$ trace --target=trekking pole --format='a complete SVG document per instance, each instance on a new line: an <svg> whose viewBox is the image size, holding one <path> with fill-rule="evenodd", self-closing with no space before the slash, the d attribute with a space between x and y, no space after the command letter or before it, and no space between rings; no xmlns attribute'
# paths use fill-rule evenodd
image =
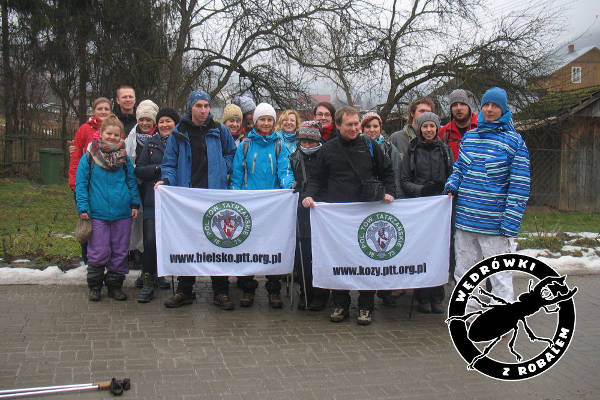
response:
<svg viewBox="0 0 600 400"><path fill-rule="evenodd" d="M52 394L80 391L99 390L108 390L115 396L121 396L125 390L130 390L131 386L130 379L126 378L122 380L113 379L109 381L81 384L41 387L27 388L4 390L0 390L0 398L14 398L30 396L38 396Z"/></svg>
<svg viewBox="0 0 600 400"><path fill-rule="evenodd" d="M300 257L300 261L302 273L302 279L304 294L305 310L309 309L308 308L308 302L307 297L308 299L308 294L306 288L305 268L304 263L302 247L301 239L297 237L299 247Z"/></svg>

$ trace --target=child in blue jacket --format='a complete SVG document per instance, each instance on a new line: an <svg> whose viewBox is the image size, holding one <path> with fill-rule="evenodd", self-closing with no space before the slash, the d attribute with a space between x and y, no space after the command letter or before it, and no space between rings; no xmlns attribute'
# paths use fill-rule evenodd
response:
<svg viewBox="0 0 600 400"><path fill-rule="evenodd" d="M129 271L127 258L131 228L131 218L136 218L140 202L132 161L127 157L123 140L124 128L116 116L111 114L102 123L100 130L100 139L93 139L88 151L81 159L77 169L75 189L77 205L81 220L91 219L92 232L88 242L88 271L89 301L99 301L102 286L104 281L108 289L108 296L118 300L126 300L127 296L121 289L125 276ZM105 267L107 272L105 277L104 272Z"/></svg>
<svg viewBox="0 0 600 400"><path fill-rule="evenodd" d="M254 127L239 145L234 158L230 184L230 189L245 190L286 189L291 188L294 182L294 177L291 169L288 150L281 144L281 139L274 130L276 117L275 109L270 104L260 103L254 111ZM255 292L258 283L253 276L238 277L238 285L243 289L243 294L239 304L244 307L249 307L253 305ZM269 294L269 303L272 308L282 308L280 293L281 287L280 276L276 275L267 276L266 288Z"/></svg>

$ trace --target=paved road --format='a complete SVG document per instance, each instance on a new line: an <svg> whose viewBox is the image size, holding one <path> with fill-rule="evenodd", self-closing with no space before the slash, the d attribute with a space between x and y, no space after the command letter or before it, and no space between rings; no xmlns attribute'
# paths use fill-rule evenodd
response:
<svg viewBox="0 0 600 400"><path fill-rule="evenodd" d="M576 296L577 328L571 348L553 369L532 380L516 383L499 382L465 369L466 365L452 346L442 316L417 314L408 321L409 296L402 297L397 308L390 309L378 304L374 323L366 328L355 324L356 308L352 309L353 319L340 324L329 323L326 313L268 309L262 285L257 302L252 309L237 309L232 312L221 311L211 304L211 295L207 281L197 283L198 299L194 305L172 310L165 309L161 302L171 293L163 291L157 300L145 305L129 300L123 304L104 297L100 303L88 303L86 288L71 286L0 286L0 388L58 385L106 380L111 377L131 377L133 388L122 398L133 399L401 399L597 399L600 388L600 275L569 277L569 284L580 287ZM112 397L107 393L88 392L58 397L68 399L99 399ZM533 317L532 328L537 334L552 328L552 320ZM504 344L493 351L496 357L511 359ZM521 335L516 347L525 352L533 348ZM520 290L526 289L527 281L520 279L515 282ZM232 284L232 292L237 300L239 294ZM128 295L135 296L134 289L127 289Z"/></svg>

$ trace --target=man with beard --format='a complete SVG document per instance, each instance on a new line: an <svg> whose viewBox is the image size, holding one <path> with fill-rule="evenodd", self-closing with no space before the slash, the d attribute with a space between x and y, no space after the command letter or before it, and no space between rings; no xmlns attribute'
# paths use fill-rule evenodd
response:
<svg viewBox="0 0 600 400"><path fill-rule="evenodd" d="M450 93L449 99L450 103L451 119L449 123L445 125L439 130L438 134L442 141L450 146L455 162L458 157L460 143L464 134L468 131L477 127L477 114L472 112L473 106L471 93L463 89L456 89Z"/></svg>

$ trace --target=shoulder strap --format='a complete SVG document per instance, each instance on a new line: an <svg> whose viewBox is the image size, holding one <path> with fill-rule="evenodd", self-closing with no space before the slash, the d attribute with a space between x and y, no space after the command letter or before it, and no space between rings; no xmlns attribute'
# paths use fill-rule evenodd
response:
<svg viewBox="0 0 600 400"><path fill-rule="evenodd" d="M251 140L248 138L244 138L241 144L242 144L243 154L243 158L242 165L244 169L244 187L247 187L248 172L247 161L247 155L249 148Z"/></svg>
<svg viewBox="0 0 600 400"><path fill-rule="evenodd" d="M281 151L282 147L282 140L283 139L279 138L275 141L275 155L276 160L277 160Z"/></svg>

